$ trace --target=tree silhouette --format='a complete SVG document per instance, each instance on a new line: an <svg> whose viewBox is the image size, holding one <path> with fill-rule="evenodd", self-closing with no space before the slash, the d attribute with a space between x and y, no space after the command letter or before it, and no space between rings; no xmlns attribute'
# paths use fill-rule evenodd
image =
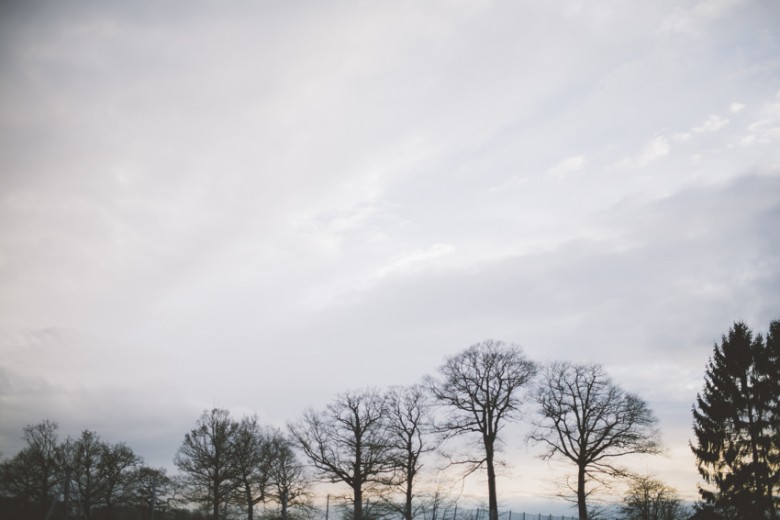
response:
<svg viewBox="0 0 780 520"><path fill-rule="evenodd" d="M654 454L660 451L655 417L645 402L636 395L625 392L614 384L599 365L556 362L545 366L535 397L539 410L540 419L536 421L530 439L544 445L547 449L541 457L547 459L560 455L575 464L577 469L576 495L580 520L588 520L587 497L589 493L587 485L590 479L598 481L604 476L626 476L628 472L616 464L620 458L632 454Z"/></svg>
<svg viewBox="0 0 780 520"><path fill-rule="evenodd" d="M133 487L136 483L133 479L135 471L141 460L127 444L121 442L113 445L105 444L101 447L102 452L99 463L99 473L102 483L100 502L106 507L106 518L111 519L115 506L127 504L132 501Z"/></svg>
<svg viewBox="0 0 780 520"><path fill-rule="evenodd" d="M95 508L100 504L105 488L105 482L101 474L101 462L105 445L96 432L89 430L84 430L76 440L68 439L65 445L65 463L70 479L73 484L74 497L86 520L92 520Z"/></svg>
<svg viewBox="0 0 780 520"><path fill-rule="evenodd" d="M500 433L506 422L516 419L519 415L521 402L520 389L528 384L536 372L535 364L527 359L518 347L507 345L499 341L487 340L471 346L460 353L448 358L439 370L439 378L428 377L427 382L435 399L444 407L446 418L437 425L437 429L451 436L467 435L478 436L481 449L480 454L466 460L455 462L468 464L467 472L471 473L485 465L487 473L490 520L498 520L498 504L496 488L495 455L500 446Z"/></svg>
<svg viewBox="0 0 780 520"><path fill-rule="evenodd" d="M383 483L386 477L396 466L386 421L385 400L375 389L342 393L322 411L308 410L299 422L288 426L294 440L324 478L333 483L342 482L351 487L353 498L353 520L364 520L363 495L366 486L373 483Z"/></svg>
<svg viewBox="0 0 780 520"><path fill-rule="evenodd" d="M25 426L22 432L26 446L12 458L0 464L0 494L16 498L22 509L21 514L43 517L45 512L61 490L64 476L62 446L58 443L57 432L58 427L56 423L45 420L37 424Z"/></svg>
<svg viewBox="0 0 780 520"><path fill-rule="evenodd" d="M639 476L634 478L624 497L624 502L621 508L621 520L688 520L689 512L680 499L675 490L656 479L648 476Z"/></svg>
<svg viewBox="0 0 780 520"><path fill-rule="evenodd" d="M219 518L220 508L224 506L237 486L234 442L238 424L231 419L227 410L215 408L202 414L196 424L196 428L187 433L174 459L174 463L183 473L183 480L187 488L186 498L200 504L209 509L214 520Z"/></svg>
<svg viewBox="0 0 780 520"><path fill-rule="evenodd" d="M414 493L416 478L422 468L422 456L434 449L433 442L428 438L433 431L431 403L424 386L414 385L407 387L394 387L387 392L388 427L390 434L389 439L396 453L398 474L396 481L403 491L404 499L400 510L405 520L412 520L415 512L413 507Z"/></svg>
<svg viewBox="0 0 780 520"><path fill-rule="evenodd" d="M270 456L269 479L269 487L268 494L269 498L279 504L280 510L280 516L282 520L288 519L290 509L294 508L305 511L311 509L310 501L310 478L303 465L299 460L294 449L291 439L278 430L271 430L268 439Z"/></svg>
<svg viewBox="0 0 780 520"><path fill-rule="evenodd" d="M232 442L235 471L239 491L242 497L248 520L252 520L254 516L254 506L265 499L269 482L271 458L269 434L258 424L257 416L245 417L237 424Z"/></svg>
<svg viewBox="0 0 780 520"><path fill-rule="evenodd" d="M715 347L706 369L704 388L697 397L693 410L695 444L691 443L691 448L696 458L699 472L708 487L700 487L700 493L704 501L729 518L739 519L776 518L777 512L773 496L778 484L778 421L778 361L777 348L778 322L772 322L766 344L760 335L755 337L745 323L737 322Z"/></svg>

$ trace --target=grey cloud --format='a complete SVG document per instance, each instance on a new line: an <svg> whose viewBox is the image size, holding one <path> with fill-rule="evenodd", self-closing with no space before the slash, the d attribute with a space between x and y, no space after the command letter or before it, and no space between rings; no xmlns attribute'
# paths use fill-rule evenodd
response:
<svg viewBox="0 0 780 520"><path fill-rule="evenodd" d="M583 239L564 244L554 251L492 261L466 269L417 273L381 284L361 298L356 305L327 313L323 319L335 330L367 337L365 347L389 359L394 353L427 348L409 341L427 334L440 338L459 337L459 343L446 345L440 339L432 350L458 349L463 342L499 333L504 339L521 342L538 355L571 356L618 364L628 363L639 355L653 358L662 353L684 363L702 363L702 354L708 355L712 340L735 319L747 319L763 328L776 310L779 281L777 219L780 206L777 177L751 176L720 187L693 189L655 202L617 207L601 216L601 225L610 229L618 238L598 241ZM370 330L385 330L372 340Z"/></svg>
<svg viewBox="0 0 780 520"><path fill-rule="evenodd" d="M168 458L199 411L215 404L258 413L278 425L348 387L409 383L434 370L447 354L490 336L522 344L533 357L601 360L620 378L660 403L696 380L715 338L736 318L763 329L778 307L778 191L772 128L777 87L777 8L753 1L698 24L696 36L661 29L677 5L649 2L626 9L617 2L579 10L575 5L465 4L450 9L414 2L389 5L133 2L4 3L0 10L0 326L11 332L1 338L3 399L19 407L2 438L51 412L73 429L93 427L155 459ZM719 130L673 141L736 101L747 107ZM640 169L612 167L625 158L634 158L656 137L668 152ZM577 174L555 178L544 173L567 158L585 157L588 163ZM754 133L752 146L733 146Z"/></svg>

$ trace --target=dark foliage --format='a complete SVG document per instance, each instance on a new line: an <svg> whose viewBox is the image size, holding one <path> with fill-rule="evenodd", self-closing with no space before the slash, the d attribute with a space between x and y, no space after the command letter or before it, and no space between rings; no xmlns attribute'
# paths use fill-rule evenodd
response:
<svg viewBox="0 0 780 520"><path fill-rule="evenodd" d="M699 472L707 486L699 488L703 501L725 517L737 520L754 520L778 517L777 507L780 461L778 402L780 398L780 322L772 321L766 340L761 335L755 336L744 323L736 323L722 339L720 345L716 343L706 371L704 389L697 397L693 410L695 442L690 445L697 461Z"/></svg>

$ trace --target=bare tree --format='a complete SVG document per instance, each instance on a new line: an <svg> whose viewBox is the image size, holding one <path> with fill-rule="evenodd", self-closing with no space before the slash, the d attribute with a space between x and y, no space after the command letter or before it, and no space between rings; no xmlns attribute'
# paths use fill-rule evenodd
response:
<svg viewBox="0 0 780 520"><path fill-rule="evenodd" d="M33 516L43 516L43 512L50 508L52 502L59 492L62 481L62 446L58 443L56 423L46 420L40 423L24 427L24 438L26 445L16 456L0 463L0 494L18 499L24 507L34 509Z"/></svg>
<svg viewBox="0 0 780 520"><path fill-rule="evenodd" d="M624 502L621 508L622 520L685 520L689 518L689 512L673 488L654 478L647 476L636 476L624 497Z"/></svg>
<svg viewBox="0 0 780 520"><path fill-rule="evenodd" d="M415 480L423 466L421 458L425 453L433 451L435 445L428 439L433 430L430 400L425 388L419 385L406 387L394 387L387 394L388 426L391 442L397 457L398 482L403 491L404 498L401 510L405 520L412 520L415 512L413 506Z"/></svg>
<svg viewBox="0 0 780 520"><path fill-rule="evenodd" d="M134 453L125 443L121 442L113 445L105 444L101 446L99 465L99 475L102 483L100 497L100 502L106 507L106 518L110 520L115 506L129 503L131 499L134 470L141 462L141 458Z"/></svg>
<svg viewBox="0 0 780 520"><path fill-rule="evenodd" d="M423 520L439 520L445 518L447 510L457 507L457 495L453 496L441 485L438 485L422 496L422 503L420 506L420 512Z"/></svg>
<svg viewBox="0 0 780 520"><path fill-rule="evenodd" d="M373 483L382 483L384 478L394 469L395 462L385 420L386 411L384 398L375 389L343 393L323 411L308 410L299 422L288 426L292 437L322 476L332 483L342 482L348 485L352 491L354 520L363 520L363 494L366 486Z"/></svg>
<svg viewBox="0 0 780 520"><path fill-rule="evenodd" d="M482 453L475 458L462 462L470 464L468 474L484 466L487 472L490 520L498 520L498 504L496 488L496 453L500 448L500 433L507 421L516 420L519 416L522 401L520 390L530 382L536 372L535 364L526 358L519 347L505 344L499 341L487 340L469 347L458 354L447 359L440 369L440 379L428 378L428 384L436 400L448 410L447 419L436 428L450 435L478 435Z"/></svg>
<svg viewBox="0 0 780 520"><path fill-rule="evenodd" d="M243 418L237 426L233 443L234 462L236 471L235 475L247 514L248 520L254 519L254 506L266 498L266 492L269 482L271 459L271 449L269 435L259 424L256 416Z"/></svg>
<svg viewBox="0 0 780 520"><path fill-rule="evenodd" d="M531 440L545 445L544 460L560 455L575 464L577 468L576 495L580 520L587 520L588 512L586 500L589 493L587 483L592 479L600 483L603 476L627 476L628 472L617 464L619 458L634 454L654 454L660 452L660 441L656 426L657 420L645 401L634 394L627 393L614 384L599 365L556 362L546 366L535 397L539 410L540 419L535 422L535 428L529 436Z"/></svg>
<svg viewBox="0 0 780 520"><path fill-rule="evenodd" d="M133 478L133 492L132 501L142 512L149 512L141 517L144 520L153 520L156 511L164 511L167 507L167 501L172 497L174 490L173 481L167 474L165 468L153 468L145 466L141 466L134 471Z"/></svg>
<svg viewBox="0 0 780 520"><path fill-rule="evenodd" d="M183 473L183 480L187 489L186 498L200 504L211 511L212 520L219 520L220 512L235 488L237 475L235 466L234 443L238 423L231 419L227 410L215 408L202 414L196 424L196 428L188 432L174 459L174 463Z"/></svg>
<svg viewBox="0 0 780 520"><path fill-rule="evenodd" d="M311 509L310 500L310 493L311 481L303 465L298 459L291 440L279 430L272 430L268 438L270 457L268 498L279 504L281 520L288 520L290 508L307 511Z"/></svg>
<svg viewBox="0 0 780 520"><path fill-rule="evenodd" d="M83 517L87 520L91 520L94 508L99 505L104 489L105 483L101 474L101 460L105 445L95 431L84 430L76 440L68 439L65 445L65 454L67 470L73 483L76 501Z"/></svg>

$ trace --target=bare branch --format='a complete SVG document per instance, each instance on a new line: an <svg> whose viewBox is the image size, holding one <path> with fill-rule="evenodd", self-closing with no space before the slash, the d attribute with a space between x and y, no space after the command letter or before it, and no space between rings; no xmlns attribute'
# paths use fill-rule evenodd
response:
<svg viewBox="0 0 780 520"><path fill-rule="evenodd" d="M533 431L529 435L529 439L543 445L545 449L540 458L547 459L559 456L572 462L577 468L578 472L576 493L580 518L587 518L586 498L592 490L587 487L589 482L608 483L607 478L624 478L630 476L630 472L616 463L618 459L634 454L658 454L661 449L655 417L645 402L636 395L625 392L614 384L599 365L574 364L557 362L545 367L540 385L535 394L540 419L535 422Z"/></svg>

